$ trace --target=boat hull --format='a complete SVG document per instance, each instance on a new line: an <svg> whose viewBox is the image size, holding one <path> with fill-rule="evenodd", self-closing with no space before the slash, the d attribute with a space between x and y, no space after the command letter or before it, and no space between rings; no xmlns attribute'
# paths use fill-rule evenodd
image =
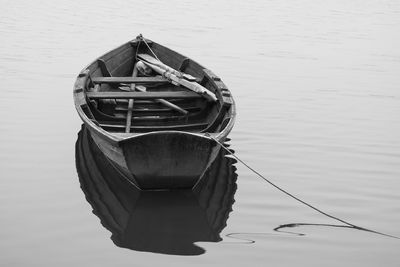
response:
<svg viewBox="0 0 400 267"><path fill-rule="evenodd" d="M99 57L80 72L76 80L73 93L75 106L79 115L90 133L94 142L115 167L137 187L144 190L163 189L193 188L213 161L221 148L217 141L223 142L233 127L236 114L236 107L231 93L220 77L196 62L162 45L139 36L139 37L124 44ZM184 86L179 86L164 77L152 76L146 77L134 75L137 65L138 54L153 55L168 67L178 70L197 83L214 94L215 98L207 99L189 90Z"/></svg>
<svg viewBox="0 0 400 267"><path fill-rule="evenodd" d="M111 143L94 132L92 132L92 138L104 154L120 171L126 175L131 182L139 188L143 190L175 189L192 188L196 185L204 173L214 160L219 151L220 147L215 141L202 135L185 132L173 131L167 131L163 132L153 132L140 135L124 140L115 144Z"/></svg>

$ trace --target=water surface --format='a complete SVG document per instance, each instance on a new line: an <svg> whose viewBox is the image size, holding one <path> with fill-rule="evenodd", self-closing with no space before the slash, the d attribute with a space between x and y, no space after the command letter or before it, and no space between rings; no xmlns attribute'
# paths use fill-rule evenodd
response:
<svg viewBox="0 0 400 267"><path fill-rule="evenodd" d="M400 241L370 233L342 227L316 226L315 224L340 224L294 201L269 186L240 164L236 163L237 187L232 208L224 228L218 234L222 241L200 238L194 243L202 252L193 257L120 248L110 239L111 233L92 212L92 208L81 189L75 162L75 145L82 124L73 107L72 88L76 74L96 57L141 33L194 59L216 72L230 88L236 101L238 113L236 124L231 134L231 147L240 158L281 186L325 211L358 225L391 234L400 236L400 75L400 4L396 1L288 1L167 1L46 1L34 2L30 1L1 1L0 20L1 47L0 52L2 87L0 111L2 115L0 151L1 172L0 187L0 264L6 266L124 266L187 265L242 266L246 264L280 266L399 266ZM313 224L275 231L277 226L293 223Z"/></svg>

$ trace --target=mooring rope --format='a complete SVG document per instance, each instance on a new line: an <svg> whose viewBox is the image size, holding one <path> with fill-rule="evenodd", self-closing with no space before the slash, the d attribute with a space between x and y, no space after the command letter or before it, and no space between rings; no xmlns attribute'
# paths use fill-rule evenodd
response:
<svg viewBox="0 0 400 267"><path fill-rule="evenodd" d="M362 227L356 225L349 222L327 213L316 207L297 197L296 196L277 185L265 177L242 160L231 151L227 148L219 141L208 133L206 133L206 136L212 139L218 144L226 151L250 170L262 179L278 190L290 197L303 204L323 215L335 220L336 220L349 226L355 229L370 232L381 235L397 239L400 239L400 237L388 234Z"/></svg>
<svg viewBox="0 0 400 267"><path fill-rule="evenodd" d="M157 56L151 48L144 37L143 36L141 33L137 38L138 40L139 38L139 45L137 46L136 57L137 57L138 48L142 40L144 43L152 54L153 54L156 59L161 62Z"/></svg>
<svg viewBox="0 0 400 267"><path fill-rule="evenodd" d="M164 64L157 56L141 33L137 38L139 40L138 44L136 48L136 52L135 57L137 62L138 61L140 60L137 55L138 55L139 47L142 42L146 45L148 49L153 55L160 63ZM169 77L170 74L176 75L176 76L181 79L185 76L184 75L180 70L174 70L174 72L173 72L170 70L166 69L162 76L163 77L171 82L171 80Z"/></svg>

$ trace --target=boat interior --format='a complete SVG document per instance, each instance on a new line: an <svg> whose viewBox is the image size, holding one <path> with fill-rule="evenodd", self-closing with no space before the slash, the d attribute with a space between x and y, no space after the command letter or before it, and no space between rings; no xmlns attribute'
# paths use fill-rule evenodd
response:
<svg viewBox="0 0 400 267"><path fill-rule="evenodd" d="M153 131L175 130L193 132L220 132L225 128L232 116L233 101L229 91L220 78L194 61L152 41L138 38L119 47L107 53L88 66L88 77L85 90L87 106L81 106L88 118L101 128L111 133L124 133L128 134ZM217 101L212 101L178 84L174 84L164 76L154 72L148 75L135 71L134 65L139 61L137 54L147 54L157 58L166 65L180 72L192 76L192 81L196 82L215 94Z"/></svg>

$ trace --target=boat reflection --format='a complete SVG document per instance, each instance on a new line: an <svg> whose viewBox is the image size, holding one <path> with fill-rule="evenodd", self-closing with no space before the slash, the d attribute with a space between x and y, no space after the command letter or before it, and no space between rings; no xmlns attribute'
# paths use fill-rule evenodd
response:
<svg viewBox="0 0 400 267"><path fill-rule="evenodd" d="M82 190L93 209L93 213L98 216L103 226L113 233L111 238L117 246L141 251L178 255L199 255L205 253L204 249L193 244L200 241L211 242L217 242L222 240L219 234L225 226L233 205L236 188L236 168L232 165L237 161L227 156L222 148L216 159L205 173L200 181L193 190L165 191L141 191L134 187L109 161L98 148L91 138L87 129L83 125L76 143L76 165Z"/></svg>

